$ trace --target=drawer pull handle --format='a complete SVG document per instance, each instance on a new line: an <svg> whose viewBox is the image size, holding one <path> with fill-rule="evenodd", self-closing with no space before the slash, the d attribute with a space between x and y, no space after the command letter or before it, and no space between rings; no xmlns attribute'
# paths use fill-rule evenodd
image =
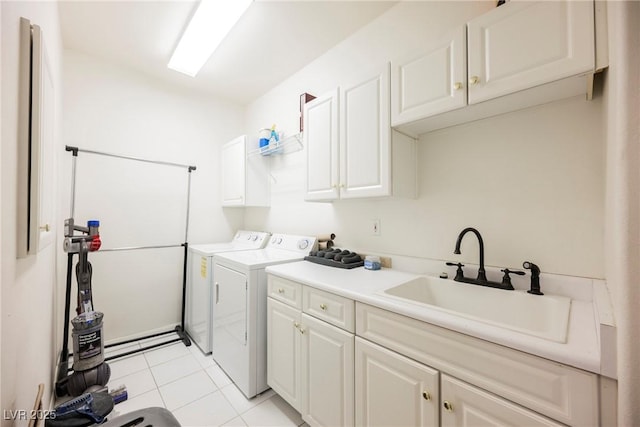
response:
<svg viewBox="0 0 640 427"><path fill-rule="evenodd" d="M479 83L480 82L480 78L477 76L472 76L471 78L470 76L469 82L471 85L475 85Z"/></svg>
<svg viewBox="0 0 640 427"><path fill-rule="evenodd" d="M444 409L448 412L453 412L453 406L450 402L445 400L443 403Z"/></svg>
<svg viewBox="0 0 640 427"><path fill-rule="evenodd" d="M299 323L295 321L294 320L293 324L295 328L299 329L300 327L300 323Z"/></svg>
<svg viewBox="0 0 640 427"><path fill-rule="evenodd" d="M320 308L324 311L328 310L327 309L327 305L325 304L320 304Z"/></svg>
<svg viewBox="0 0 640 427"><path fill-rule="evenodd" d="M461 82L456 82L453 87L455 91L461 90L463 86Z"/></svg>
<svg viewBox="0 0 640 427"><path fill-rule="evenodd" d="M276 291L279 291L277 292L281 294L284 293L284 289L282 288L280 288Z"/></svg>
<svg viewBox="0 0 640 427"><path fill-rule="evenodd" d="M422 395L425 400L429 401L431 400L431 396L429 392L427 391L423 391Z"/></svg>
<svg viewBox="0 0 640 427"><path fill-rule="evenodd" d="M301 334L304 334L305 333L305 329L304 329L301 327L298 328Z"/></svg>

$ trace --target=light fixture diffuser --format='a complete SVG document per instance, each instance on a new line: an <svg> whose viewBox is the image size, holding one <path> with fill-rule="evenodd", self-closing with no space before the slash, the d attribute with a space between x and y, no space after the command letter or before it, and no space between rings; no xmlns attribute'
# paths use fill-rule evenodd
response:
<svg viewBox="0 0 640 427"><path fill-rule="evenodd" d="M168 64L169 68L188 75L194 77L199 71L229 32L248 8L253 0L202 0L180 40Z"/></svg>

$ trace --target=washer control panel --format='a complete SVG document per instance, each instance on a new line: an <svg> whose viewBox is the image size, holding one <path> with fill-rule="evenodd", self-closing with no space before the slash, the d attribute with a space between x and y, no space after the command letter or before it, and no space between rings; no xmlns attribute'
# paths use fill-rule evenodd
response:
<svg viewBox="0 0 640 427"><path fill-rule="evenodd" d="M243 246L247 246L253 248L261 248L265 246L268 242L270 235L270 233L253 231L240 230L236 232L234 237L234 241Z"/></svg>
<svg viewBox="0 0 640 427"><path fill-rule="evenodd" d="M316 243L316 238L312 236L302 236L278 234L273 234L266 248L274 248L298 252L306 255L309 251L313 249Z"/></svg>

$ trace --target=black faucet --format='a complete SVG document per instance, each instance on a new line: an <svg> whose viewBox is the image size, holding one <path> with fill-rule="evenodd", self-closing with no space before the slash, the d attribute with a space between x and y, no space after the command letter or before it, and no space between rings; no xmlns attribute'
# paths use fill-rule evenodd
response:
<svg viewBox="0 0 640 427"><path fill-rule="evenodd" d="M461 242L466 233L471 232L475 234L478 240L479 246L479 267L477 279L466 278L463 274L457 274L454 280L456 281L507 290L515 290L509 281L500 283L487 280L484 264L484 245L482 237L478 230L472 227L468 227L461 231L457 239L455 247L454 254L461 254L460 248Z"/></svg>

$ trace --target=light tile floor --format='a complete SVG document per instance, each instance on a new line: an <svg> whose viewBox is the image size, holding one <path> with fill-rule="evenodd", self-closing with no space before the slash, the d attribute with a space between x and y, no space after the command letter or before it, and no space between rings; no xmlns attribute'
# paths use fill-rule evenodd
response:
<svg viewBox="0 0 640 427"><path fill-rule="evenodd" d="M110 361L111 377L108 386L109 390L125 384L129 399L116 405L109 419L134 410L155 406L168 408L183 426L306 426L299 413L271 390L248 400L210 356L204 356L197 346L186 347L181 341L154 349ZM168 336L106 349L106 357L133 349L145 347L153 343L166 341L176 336Z"/></svg>

